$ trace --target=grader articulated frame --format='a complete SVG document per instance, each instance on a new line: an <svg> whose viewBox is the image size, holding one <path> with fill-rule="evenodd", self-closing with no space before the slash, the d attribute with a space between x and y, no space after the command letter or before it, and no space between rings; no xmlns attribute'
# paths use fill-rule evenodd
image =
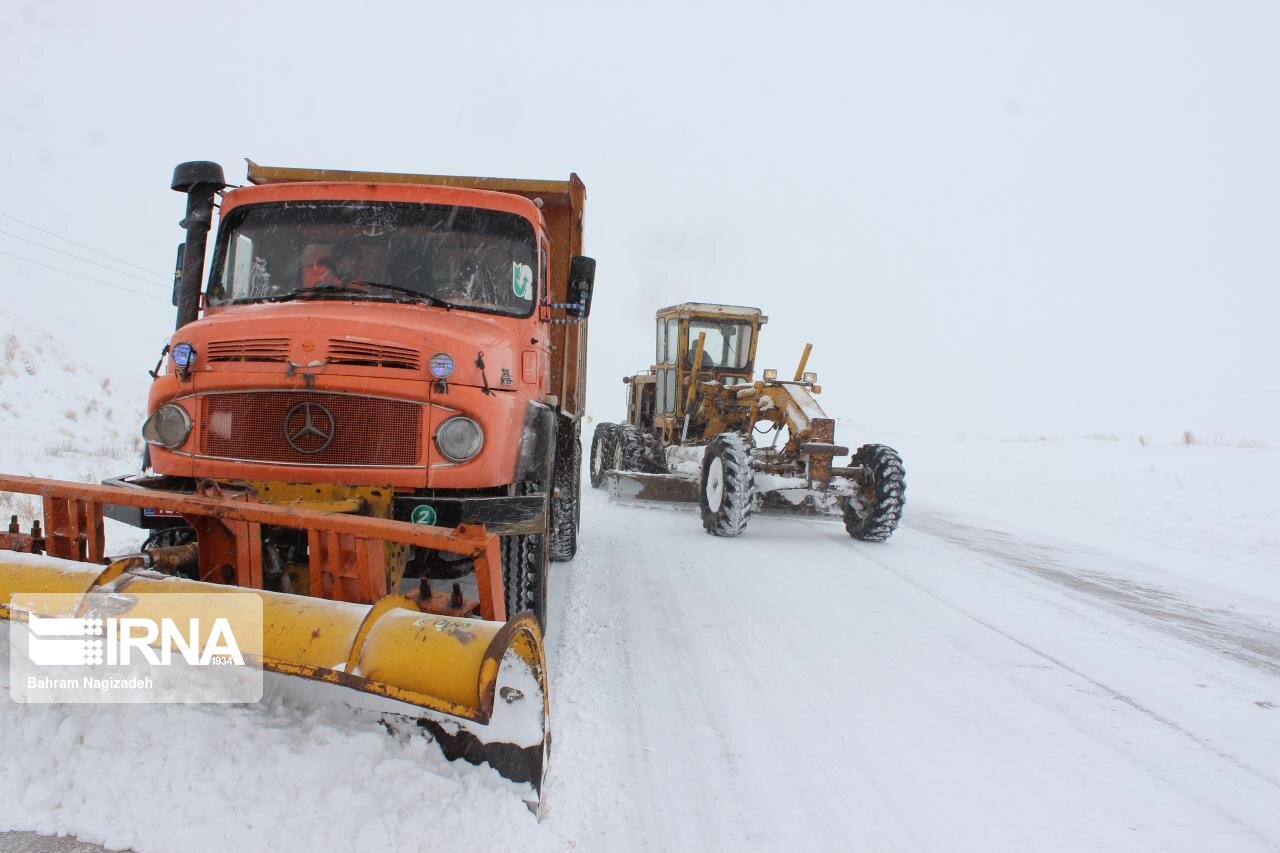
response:
<svg viewBox="0 0 1280 853"><path fill-rule="evenodd" d="M713 535L734 536L743 532L752 513L841 517L852 538L882 542L895 531L904 506L905 477L901 459L892 448L874 443L861 446L846 466L833 461L851 451L835 442L835 421L825 413L815 397L821 392L816 373L806 370L812 346L806 345L792 380L780 379L776 370L764 370L760 379L754 379L754 364L760 329L768 320L757 308L686 302L657 311L657 362L648 372L624 378L629 390L625 423L599 423L593 438L590 465L593 486L607 485L614 500L647 505L699 504L705 529ZM768 446L757 446L756 436L772 436Z"/></svg>

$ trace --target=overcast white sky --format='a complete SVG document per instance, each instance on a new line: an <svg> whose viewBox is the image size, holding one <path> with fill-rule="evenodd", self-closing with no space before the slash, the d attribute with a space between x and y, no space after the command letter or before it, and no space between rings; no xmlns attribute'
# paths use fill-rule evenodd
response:
<svg viewBox="0 0 1280 853"><path fill-rule="evenodd" d="M1244 397L1280 399L1276 290L1280 280L1280 6L1273 2L992 2L777 4L554 4L305 3L7 3L1 7L0 211L156 271L159 281L148 285L0 233L0 251L156 294L154 301L0 255L0 311L67 334L95 361L150 367L173 320L166 285L184 202L167 185L175 162L218 159L232 182L242 181L244 156L265 164L555 178L577 171L589 186L587 250L600 260L589 388L597 417L621 415L621 375L651 363L653 310L688 299L755 304L769 313L761 366L791 367L803 340L812 340L829 410L864 420L958 428L1005 423L1043 427L1115 404L1177 406ZM0 230L103 260L0 216Z"/></svg>

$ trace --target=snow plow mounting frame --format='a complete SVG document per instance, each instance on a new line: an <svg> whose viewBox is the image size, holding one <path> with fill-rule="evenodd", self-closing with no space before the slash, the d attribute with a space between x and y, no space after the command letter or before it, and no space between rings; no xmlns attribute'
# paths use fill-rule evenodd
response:
<svg viewBox="0 0 1280 853"><path fill-rule="evenodd" d="M455 553L473 559L478 590L477 615L490 622L507 620L502 584L498 538L480 525L462 525L451 529L387 519L331 513L254 502L247 490L226 498L135 488L87 484L0 474L0 491L38 496L43 499L44 531L33 525L32 534L0 533L0 547L18 551L43 551L53 557L97 564L104 563L104 505L117 504L175 512L187 518L199 532L200 580L262 589L261 526L266 525L299 529L308 532L311 596L352 601L380 599L388 593L380 555L384 542ZM431 600L418 602L423 611L457 614L444 595L433 595Z"/></svg>

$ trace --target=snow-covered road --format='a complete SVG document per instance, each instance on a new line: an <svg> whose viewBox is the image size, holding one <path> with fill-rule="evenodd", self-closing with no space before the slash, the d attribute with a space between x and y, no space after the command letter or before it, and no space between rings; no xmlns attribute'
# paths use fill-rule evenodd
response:
<svg viewBox="0 0 1280 853"><path fill-rule="evenodd" d="M578 559L553 566L549 641L554 742L540 825L516 798L472 768L448 763L423 743L399 744L373 724L354 725L339 709L302 709L279 703L232 709L209 706L19 706L0 688L0 829L63 833L143 851L368 849L491 850L1272 850L1280 848L1280 609L1276 527L1280 454L1264 448L1162 447L1088 440L1007 444L908 439L909 503L904 525L887 544L854 543L837 523L759 518L736 540L705 535L695 513L619 506L586 488ZM25 848L26 837L0 834L0 850ZM32 466L77 461L34 453Z"/></svg>
<svg viewBox="0 0 1280 853"><path fill-rule="evenodd" d="M555 570L552 648L555 745L544 828L584 849L1276 849L1280 844L1280 615L1268 601L1208 607L1150 581L1160 570L1064 542L1038 542L956 518L939 508L914 503L899 534L886 545L854 543L838 524L756 518L743 538L722 541L705 535L694 514L616 507L595 491L584 502L582 557Z"/></svg>

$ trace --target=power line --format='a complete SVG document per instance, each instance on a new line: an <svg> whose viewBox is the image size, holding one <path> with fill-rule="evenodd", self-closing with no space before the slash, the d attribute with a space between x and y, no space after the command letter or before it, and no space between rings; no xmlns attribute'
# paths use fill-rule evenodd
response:
<svg viewBox="0 0 1280 853"><path fill-rule="evenodd" d="M0 235L4 235L21 240L25 242L102 268L126 276L160 287L165 285L152 279L93 260L14 233L0 229Z"/></svg>
<svg viewBox="0 0 1280 853"><path fill-rule="evenodd" d="M169 301L153 294L130 289L117 284L53 266L39 261L5 251L0 250L0 255L6 256L23 261L55 271L80 278L126 292L163 302Z"/></svg>
<svg viewBox="0 0 1280 853"><path fill-rule="evenodd" d="M93 252L146 273L164 278L164 276L159 274L154 271L138 265L124 259L66 237L6 213L0 212L0 217L11 220L32 229Z"/></svg>

